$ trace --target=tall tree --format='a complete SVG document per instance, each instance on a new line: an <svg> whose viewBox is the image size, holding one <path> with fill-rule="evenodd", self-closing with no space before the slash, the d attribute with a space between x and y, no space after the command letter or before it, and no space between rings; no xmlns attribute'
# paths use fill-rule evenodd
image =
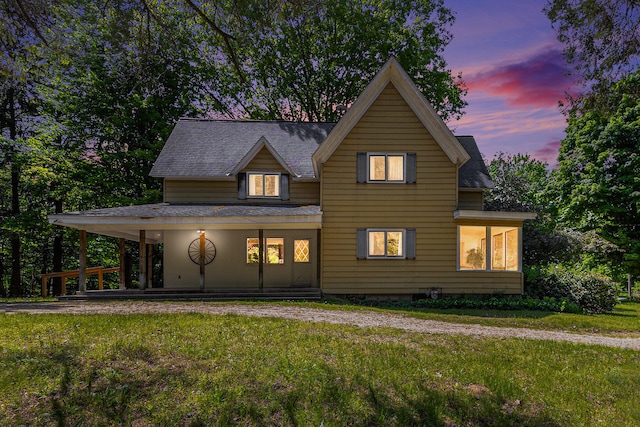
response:
<svg viewBox="0 0 640 427"><path fill-rule="evenodd" d="M241 81L235 78L228 64L222 64L218 89L221 97L230 107L230 116L260 119L331 121L340 117L335 107L341 104L347 106L353 102L373 76L391 55L395 55L428 99L444 119L459 117L466 103L462 99L466 91L460 76L453 78L442 55L443 50L452 38L449 28L454 19L452 12L445 7L442 0L424 0L409 2L398 0L329 0L315 3L314 7L297 8L288 3L282 4L284 19L274 19L256 31L251 13L240 19L234 14L226 25L236 30L237 53L246 79Z"/></svg>
<svg viewBox="0 0 640 427"><path fill-rule="evenodd" d="M640 59L640 3L636 0L549 0L544 10L556 31L560 42L564 44L564 54L569 63L573 65L580 79L590 91L604 94L613 82L636 70ZM597 104L599 97L590 97L587 103L592 107Z"/></svg>
<svg viewBox="0 0 640 427"><path fill-rule="evenodd" d="M595 230L599 235L623 249L628 271L636 275L640 273L640 72L636 72L610 87L607 104L616 107L607 112L596 110L571 115L568 120L567 135L561 146L559 158L559 167L554 173L558 197L556 201L561 220L582 230Z"/></svg>

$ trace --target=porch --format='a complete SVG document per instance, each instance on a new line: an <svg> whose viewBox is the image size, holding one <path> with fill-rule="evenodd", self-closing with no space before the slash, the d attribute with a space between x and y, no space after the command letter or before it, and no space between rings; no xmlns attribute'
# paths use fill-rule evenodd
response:
<svg viewBox="0 0 640 427"><path fill-rule="evenodd" d="M322 299L322 293L319 288L305 287L297 287L295 288L275 288L253 289L230 288L224 289L172 289L164 288L128 289L90 290L80 294L59 296L58 301L103 301L126 300L152 300L156 301L169 300L227 301L244 300L277 301L316 301Z"/></svg>

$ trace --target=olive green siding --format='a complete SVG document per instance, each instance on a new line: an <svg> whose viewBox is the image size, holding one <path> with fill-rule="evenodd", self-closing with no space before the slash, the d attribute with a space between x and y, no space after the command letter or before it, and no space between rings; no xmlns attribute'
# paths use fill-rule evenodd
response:
<svg viewBox="0 0 640 427"><path fill-rule="evenodd" d="M321 276L323 292L335 294L401 294L422 292L432 287L442 287L444 293L482 293L498 291L509 293L521 293L521 273L457 272L457 227L452 214L458 207L457 169L419 120L392 84L389 84L322 167L321 176L321 200L323 209L322 254ZM356 183L356 158L358 152L407 153L417 153L417 184L404 184ZM356 259L356 232L357 228L416 228L416 260L391 259Z"/></svg>
<svg viewBox="0 0 640 427"><path fill-rule="evenodd" d="M459 191L458 196L458 209L463 210L483 210L483 191Z"/></svg>
<svg viewBox="0 0 640 427"><path fill-rule="evenodd" d="M234 180L219 181L213 180L175 180L165 179L164 184L164 202L175 203L255 203L257 199L247 200L238 200L238 183ZM292 178L290 185L290 197L288 201L264 199L259 199L260 203L315 204L320 203L320 182L297 182ZM267 149L263 148L249 163L242 172L272 172L287 173Z"/></svg>

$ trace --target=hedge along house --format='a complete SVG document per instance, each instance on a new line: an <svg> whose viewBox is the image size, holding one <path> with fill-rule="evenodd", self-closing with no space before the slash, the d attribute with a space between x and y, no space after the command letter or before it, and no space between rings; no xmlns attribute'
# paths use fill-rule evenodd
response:
<svg viewBox="0 0 640 427"><path fill-rule="evenodd" d="M422 294L437 289L445 294L478 293L522 294L522 223L535 214L482 211L484 191L494 187L473 137L455 137L394 58L390 58L338 123L250 121L179 120L167 141L150 174L164 180L164 203L50 215L50 222L94 233L140 241L141 252L140 279L142 289L147 283L145 254L149 243L163 243L163 281L165 288L207 291L230 289L316 288L325 293L370 296L392 296Z"/></svg>

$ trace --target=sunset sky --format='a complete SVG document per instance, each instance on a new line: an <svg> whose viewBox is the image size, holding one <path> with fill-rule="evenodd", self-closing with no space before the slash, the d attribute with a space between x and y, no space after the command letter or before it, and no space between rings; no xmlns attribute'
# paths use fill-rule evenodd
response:
<svg viewBox="0 0 640 427"><path fill-rule="evenodd" d="M548 19L541 11L547 0L449 0L444 3L456 13L456 21L452 29L454 39L445 50L444 55L454 73L461 72L469 90L466 99L469 104L462 119L448 123L456 135L473 135L485 156L490 159L500 151L513 154L526 153L553 166L556 161L559 145L564 136L565 121L558 104L567 92L576 91L572 78L565 76L566 65L561 53L562 45L557 41Z"/></svg>

